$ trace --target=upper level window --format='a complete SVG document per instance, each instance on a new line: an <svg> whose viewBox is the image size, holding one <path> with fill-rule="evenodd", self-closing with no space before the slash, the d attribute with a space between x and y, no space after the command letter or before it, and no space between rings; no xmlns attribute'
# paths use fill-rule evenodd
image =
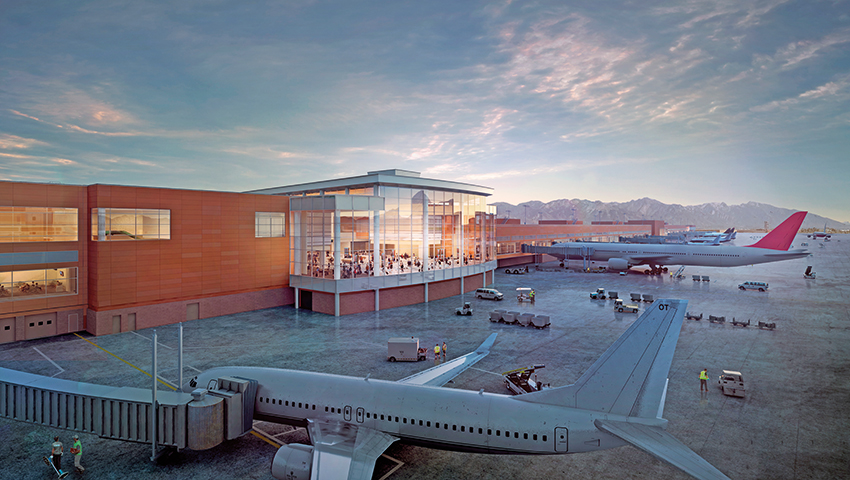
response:
<svg viewBox="0 0 850 480"><path fill-rule="evenodd" d="M103 241L128 240L161 240L170 239L170 210L146 209L102 208L93 208L91 214L92 240Z"/></svg>
<svg viewBox="0 0 850 480"><path fill-rule="evenodd" d="M49 241L78 241L78 212L76 208L0 206L0 243L44 242Z"/></svg>
<svg viewBox="0 0 850 480"><path fill-rule="evenodd" d="M255 212L255 237L258 238L281 237L285 237L285 213L273 212Z"/></svg>

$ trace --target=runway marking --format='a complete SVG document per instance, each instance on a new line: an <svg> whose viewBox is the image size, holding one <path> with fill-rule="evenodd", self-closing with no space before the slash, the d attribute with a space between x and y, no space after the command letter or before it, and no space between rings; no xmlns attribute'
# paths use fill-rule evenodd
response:
<svg viewBox="0 0 850 480"><path fill-rule="evenodd" d="M136 369L149 377L152 377L152 375L138 367L118 356L98 345L92 342L76 333L73 334L83 340L100 349L119 360ZM178 389L172 384L164 380L158 375L157 380L164 385L176 391Z"/></svg>
<svg viewBox="0 0 850 480"><path fill-rule="evenodd" d="M149 341L151 341L151 338L144 336L134 331L129 332L140 337ZM157 340L157 345L173 350L173 347L168 346L158 341Z"/></svg>
<svg viewBox="0 0 850 480"><path fill-rule="evenodd" d="M383 453L381 456L391 461L396 463L396 466L394 467L387 473L378 480L385 480L389 477L405 464L403 462L397 459L391 457Z"/></svg>
<svg viewBox="0 0 850 480"><path fill-rule="evenodd" d="M32 347L35 351L41 355L54 366L58 369L61 370L50 377L55 377L55 376L64 372L65 370L63 369L51 359L37 348L38 347Z"/></svg>

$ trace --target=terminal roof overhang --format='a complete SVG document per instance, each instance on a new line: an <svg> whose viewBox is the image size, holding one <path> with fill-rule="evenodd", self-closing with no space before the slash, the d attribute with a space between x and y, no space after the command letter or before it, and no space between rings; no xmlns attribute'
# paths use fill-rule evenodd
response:
<svg viewBox="0 0 850 480"><path fill-rule="evenodd" d="M488 196L493 195L493 188L464 183L433 179L421 178L419 172L395 169L369 172L365 175L313 182L248 191L243 193L275 195L298 195L308 192L315 192L327 190L334 190L348 187L389 186L430 189Z"/></svg>

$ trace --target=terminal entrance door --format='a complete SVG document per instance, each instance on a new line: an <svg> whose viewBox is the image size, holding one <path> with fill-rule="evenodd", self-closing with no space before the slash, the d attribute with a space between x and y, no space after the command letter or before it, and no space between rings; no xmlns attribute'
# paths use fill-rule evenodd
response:
<svg viewBox="0 0 850 480"><path fill-rule="evenodd" d="M312 291L300 290L300 297L299 308L308 310L312 310Z"/></svg>

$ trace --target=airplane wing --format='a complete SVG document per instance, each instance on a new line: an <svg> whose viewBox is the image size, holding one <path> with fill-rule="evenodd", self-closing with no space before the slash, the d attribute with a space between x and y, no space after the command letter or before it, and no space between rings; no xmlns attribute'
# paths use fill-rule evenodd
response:
<svg viewBox="0 0 850 480"><path fill-rule="evenodd" d="M489 350L495 340L497 333L493 333L473 352L467 354L426 370L399 380L398 382L403 383L417 385L440 386L444 385L489 354Z"/></svg>
<svg viewBox="0 0 850 480"><path fill-rule="evenodd" d="M376 430L347 423L329 424L308 420L308 430L313 448L311 480L371 480L376 460L397 438Z"/></svg>
<svg viewBox="0 0 850 480"><path fill-rule="evenodd" d="M607 420L595 420L595 424L599 429L614 435L657 458L669 463L696 478L706 480L724 479L729 480L728 477L674 437L659 427L627 422Z"/></svg>

